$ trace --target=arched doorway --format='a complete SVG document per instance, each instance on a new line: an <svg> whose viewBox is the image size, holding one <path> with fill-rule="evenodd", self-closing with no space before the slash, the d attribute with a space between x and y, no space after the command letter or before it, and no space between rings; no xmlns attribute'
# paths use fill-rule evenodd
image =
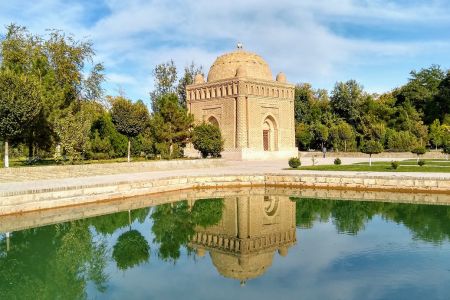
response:
<svg viewBox="0 0 450 300"><path fill-rule="evenodd" d="M217 127L220 128L218 120L213 116L210 116L207 121L212 125Z"/></svg>
<svg viewBox="0 0 450 300"><path fill-rule="evenodd" d="M267 116L269 117L266 117L263 123L262 130L263 151L276 151L277 149L277 130L275 121L272 116Z"/></svg>

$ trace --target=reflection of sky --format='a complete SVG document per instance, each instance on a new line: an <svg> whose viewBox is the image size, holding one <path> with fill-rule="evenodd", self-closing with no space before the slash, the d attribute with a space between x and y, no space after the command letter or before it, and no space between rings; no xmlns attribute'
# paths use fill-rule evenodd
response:
<svg viewBox="0 0 450 300"><path fill-rule="evenodd" d="M107 290L103 295L91 287L88 292L88 298L122 299L287 299L447 299L450 294L450 246L448 242L438 245L413 240L409 230L402 225L374 217L358 235L338 234L332 222L317 223L310 229L297 229L297 246L291 247L287 257L281 257L275 253L272 265L263 276L249 281L245 287L240 287L239 282L221 276L212 264L209 254L202 258L192 256L188 256L184 248L177 263L160 261L156 255L157 245L151 244L152 254L148 263L125 272L116 270L115 262L111 261L106 271L110 276ZM132 227L139 230L150 243L152 242L151 223L147 220L144 224L134 223ZM109 241L111 248L117 238L126 228L112 236Z"/></svg>

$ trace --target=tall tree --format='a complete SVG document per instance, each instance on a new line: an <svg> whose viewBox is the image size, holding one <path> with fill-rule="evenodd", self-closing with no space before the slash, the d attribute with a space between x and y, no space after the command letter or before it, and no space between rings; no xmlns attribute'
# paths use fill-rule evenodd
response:
<svg viewBox="0 0 450 300"><path fill-rule="evenodd" d="M193 115L188 113L186 109L180 106L178 102L178 98L176 94L171 93L162 96L158 101L156 108L156 112L153 116L151 122L151 128L155 143L156 152L162 156L170 158L182 156L182 150L186 145L191 135L191 131L193 124Z"/></svg>
<svg viewBox="0 0 450 300"><path fill-rule="evenodd" d="M330 103L333 110L337 115L353 126L356 126L359 121L360 113L360 108L363 102L366 95L363 89L363 87L354 80L350 80L346 82L337 82L331 94Z"/></svg>
<svg viewBox="0 0 450 300"><path fill-rule="evenodd" d="M203 70L202 66L196 66L194 62L190 62L192 63L190 65L185 67L184 70L184 74L180 79L178 83L177 90L179 101L180 106L186 108L187 108L186 95L186 86L192 84L194 81L195 75L200 74L204 76Z"/></svg>
<svg viewBox="0 0 450 300"><path fill-rule="evenodd" d="M8 143L11 139L19 137L23 133L24 129L35 121L39 116L42 106L40 90L36 81L31 77L15 74L9 70L2 70L0 73L0 136L4 141L5 146L4 167L9 168Z"/></svg>
<svg viewBox="0 0 450 300"><path fill-rule="evenodd" d="M128 137L128 162L130 162L130 151L131 143L130 139L136 136L143 131L148 124L149 118L149 114L147 109L145 105L142 101L138 101L134 103L127 99L119 96L114 99L112 103L111 116L112 114L112 120L118 132Z"/></svg>
<svg viewBox="0 0 450 300"><path fill-rule="evenodd" d="M173 60L168 61L168 62L157 65L154 69L152 73L154 77L154 90L150 94L152 105L152 110L154 113L158 111L158 102L162 96L171 93L176 93L177 91L176 83L177 77L177 72L176 67Z"/></svg>

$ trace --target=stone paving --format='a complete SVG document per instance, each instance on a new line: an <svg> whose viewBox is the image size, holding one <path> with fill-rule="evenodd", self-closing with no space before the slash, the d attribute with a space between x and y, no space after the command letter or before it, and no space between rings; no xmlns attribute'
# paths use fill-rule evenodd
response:
<svg viewBox="0 0 450 300"><path fill-rule="evenodd" d="M93 167L80 169L75 172L64 166L53 168L51 172L41 172L46 167L34 167L31 173L26 172L18 174L8 173L0 173L0 195L15 192L78 186L98 185L117 182L151 180L168 177L179 176L212 176L238 174L292 174L328 174L337 176L350 175L359 176L363 175L378 176L389 176L397 178L407 177L426 178L441 178L450 181L450 173L438 173L388 172L365 172L331 171L283 170L288 166L286 161L226 161L217 160L221 163L214 162L214 165L205 164L200 167L194 167L184 161L169 169L161 170L153 170L149 167L143 168L141 164L122 164L120 168L111 164L111 166L102 165L97 169ZM368 158L342 158L342 164L349 164L357 162L366 162ZM316 164L332 164L334 158L316 158ZM311 165L313 161L309 158L303 158L302 165ZM377 158L372 161L386 161L386 158Z"/></svg>

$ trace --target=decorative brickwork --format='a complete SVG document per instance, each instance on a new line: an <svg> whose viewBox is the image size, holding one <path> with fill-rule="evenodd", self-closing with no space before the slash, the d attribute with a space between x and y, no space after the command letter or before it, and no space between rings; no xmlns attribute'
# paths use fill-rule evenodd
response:
<svg viewBox="0 0 450 300"><path fill-rule="evenodd" d="M186 91L189 111L193 114L197 122L205 122L217 120L225 141L223 157L237 159L252 159L285 158L298 155L295 145L294 103L294 86L286 82L286 77L283 73L279 73L274 81L269 66L261 57L255 54L238 49L236 51L219 56L210 69L206 83L201 75L196 77L194 84L187 86ZM264 148L264 133L268 138L268 147Z"/></svg>

